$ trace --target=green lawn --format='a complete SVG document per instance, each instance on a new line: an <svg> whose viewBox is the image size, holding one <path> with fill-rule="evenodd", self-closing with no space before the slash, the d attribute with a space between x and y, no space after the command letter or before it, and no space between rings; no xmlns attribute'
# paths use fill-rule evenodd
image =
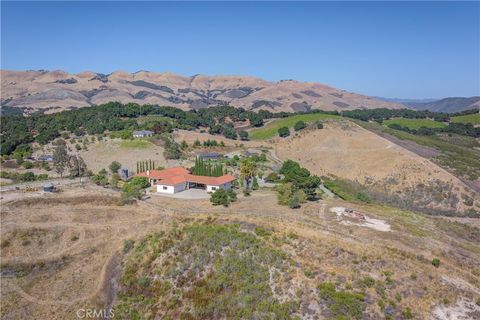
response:
<svg viewBox="0 0 480 320"><path fill-rule="evenodd" d="M436 121L428 119L413 119L399 118L395 118L397 119L392 119L384 121L383 123L388 126L388 125L393 124L397 124L403 127L406 127L410 129L418 129L422 127L431 128L442 128L447 126L447 125L441 122Z"/></svg>
<svg viewBox="0 0 480 320"><path fill-rule="evenodd" d="M462 123L470 123L474 125L476 125L480 124L480 113L475 113L477 114L471 114L459 116L456 116L451 118L451 122Z"/></svg>
<svg viewBox="0 0 480 320"><path fill-rule="evenodd" d="M151 143L148 141L140 139L136 139L132 140L125 140L121 141L120 146L120 147L124 148L137 149L147 149L151 147L152 147L152 143Z"/></svg>
<svg viewBox="0 0 480 320"><path fill-rule="evenodd" d="M256 129L252 130L249 135L252 140L258 140L269 139L274 137L278 135L278 128L286 126L293 130L295 123L301 120L308 123L309 122L326 119L339 119L343 117L328 114L316 113L312 114L303 114L291 116L275 120L263 127Z"/></svg>

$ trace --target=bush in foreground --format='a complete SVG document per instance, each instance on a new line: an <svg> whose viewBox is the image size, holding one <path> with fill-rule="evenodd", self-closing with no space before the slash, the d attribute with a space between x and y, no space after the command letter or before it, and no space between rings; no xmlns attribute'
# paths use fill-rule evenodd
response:
<svg viewBox="0 0 480 320"><path fill-rule="evenodd" d="M282 127L278 129L278 133L280 137L288 137L290 135L290 131L289 131L288 127Z"/></svg>

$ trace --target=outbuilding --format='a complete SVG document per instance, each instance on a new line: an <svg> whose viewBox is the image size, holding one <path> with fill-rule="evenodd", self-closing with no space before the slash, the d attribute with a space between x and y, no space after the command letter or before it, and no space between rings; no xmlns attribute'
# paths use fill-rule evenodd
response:
<svg viewBox="0 0 480 320"><path fill-rule="evenodd" d="M136 138L140 138L153 136L154 132L149 130L141 130L137 131L133 131L133 137Z"/></svg>

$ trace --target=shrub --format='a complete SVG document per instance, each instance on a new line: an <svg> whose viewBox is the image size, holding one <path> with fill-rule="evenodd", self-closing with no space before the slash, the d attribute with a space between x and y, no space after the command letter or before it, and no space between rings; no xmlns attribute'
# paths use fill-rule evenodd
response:
<svg viewBox="0 0 480 320"><path fill-rule="evenodd" d="M440 265L440 260L438 258L434 258L431 262L432 265L436 268L438 268Z"/></svg>
<svg viewBox="0 0 480 320"><path fill-rule="evenodd" d="M113 161L109 166L109 168L112 174L113 173L117 173L120 168L121 168L121 164L119 162L115 161Z"/></svg>
<svg viewBox="0 0 480 320"><path fill-rule="evenodd" d="M122 191L122 195L126 201L127 200L133 198L141 200L143 196L143 188L139 185L128 182L123 185Z"/></svg>
<svg viewBox="0 0 480 320"><path fill-rule="evenodd" d="M244 141L249 140L249 136L247 131L243 130L241 130L240 132L239 130L239 135L241 140Z"/></svg>
<svg viewBox="0 0 480 320"><path fill-rule="evenodd" d="M362 280L362 285L370 288L374 286L375 284L375 279L373 279L373 278L369 276L365 276Z"/></svg>
<svg viewBox="0 0 480 320"><path fill-rule="evenodd" d="M316 125L317 129L323 129L324 127L322 123L321 122L317 122Z"/></svg>
<svg viewBox="0 0 480 320"><path fill-rule="evenodd" d="M1 248L5 248L9 246L10 245L10 241L8 240L2 240L1 244L0 245Z"/></svg>
<svg viewBox="0 0 480 320"><path fill-rule="evenodd" d="M280 137L286 137L290 135L290 131L289 131L288 127L282 127L278 129L278 133Z"/></svg>
<svg viewBox="0 0 480 320"><path fill-rule="evenodd" d="M364 301L365 297L362 293L353 293L345 291L337 291L334 284L330 282L325 282L318 286L320 298L325 301L330 311L334 317L342 319L345 318L361 319L362 318L365 307Z"/></svg>
<svg viewBox="0 0 480 320"><path fill-rule="evenodd" d="M24 163L22 164L25 169L29 169L33 168L33 163L30 161L24 161L26 162L22 162Z"/></svg>
<svg viewBox="0 0 480 320"><path fill-rule="evenodd" d="M236 192L232 189L231 189L227 191L230 202L235 202L237 200L237 196Z"/></svg>
<svg viewBox="0 0 480 320"><path fill-rule="evenodd" d="M181 149L184 150L188 148L188 143L184 140L183 140L180 145Z"/></svg>
<svg viewBox="0 0 480 320"><path fill-rule="evenodd" d="M143 288L146 288L150 286L150 284L151 280L147 277L143 276L138 279L138 285Z"/></svg>
<svg viewBox="0 0 480 320"><path fill-rule="evenodd" d="M256 177L253 177L252 188L252 190L258 190L259 188L259 186L258 181Z"/></svg>
<svg viewBox="0 0 480 320"><path fill-rule="evenodd" d="M134 240L130 239L126 239L125 241L124 239L123 246L123 251L124 253L128 253L134 246Z"/></svg>
<svg viewBox="0 0 480 320"><path fill-rule="evenodd" d="M133 177L128 183L133 185L137 185L141 187L142 189L147 188L151 185L146 177Z"/></svg>
<svg viewBox="0 0 480 320"><path fill-rule="evenodd" d="M414 316L411 309L408 306L402 313L403 317L406 319L413 319L414 317Z"/></svg>
<svg viewBox="0 0 480 320"><path fill-rule="evenodd" d="M371 201L370 197L365 193L363 192L358 192L356 196L356 199L361 201L363 202L370 203Z"/></svg>
<svg viewBox="0 0 480 320"><path fill-rule="evenodd" d="M266 182L275 182L279 180L279 175L277 173L273 172L272 172L270 173L269 173L265 179Z"/></svg>
<svg viewBox="0 0 480 320"><path fill-rule="evenodd" d="M303 130L307 126L305 122L303 121L300 121L296 122L294 126L294 130L298 132L298 131Z"/></svg>
<svg viewBox="0 0 480 320"><path fill-rule="evenodd" d="M220 188L215 191L215 192L211 194L210 201L213 205L222 205L226 207L230 204L228 203L230 203L228 194L224 189Z"/></svg>
<svg viewBox="0 0 480 320"><path fill-rule="evenodd" d="M269 237L271 234L271 232L261 227L256 226L254 231L257 236L264 237Z"/></svg>
<svg viewBox="0 0 480 320"><path fill-rule="evenodd" d="M300 206L300 200L298 194L299 193L294 193L290 199L289 198L288 204L291 209L299 208Z"/></svg>
<svg viewBox="0 0 480 320"><path fill-rule="evenodd" d="M290 183L282 183L284 184L277 185L276 188L277 194L278 204L283 205L288 205L291 198L293 194L293 185Z"/></svg>

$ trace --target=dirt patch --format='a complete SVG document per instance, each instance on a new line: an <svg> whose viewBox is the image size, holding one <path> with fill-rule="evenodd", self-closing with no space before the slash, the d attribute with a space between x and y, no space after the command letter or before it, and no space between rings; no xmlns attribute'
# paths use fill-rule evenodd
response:
<svg viewBox="0 0 480 320"><path fill-rule="evenodd" d="M442 305L437 306L433 309L431 317L432 320L472 320L480 318L480 306L476 305L473 301L470 301L462 299L452 306L448 306Z"/></svg>
<svg viewBox="0 0 480 320"><path fill-rule="evenodd" d="M342 207L334 207L329 210L336 214L338 219L342 222L339 222L346 225L353 225L365 227L373 229L379 231L386 232L391 231L391 226L383 220L375 219L371 218L364 214L354 210Z"/></svg>

